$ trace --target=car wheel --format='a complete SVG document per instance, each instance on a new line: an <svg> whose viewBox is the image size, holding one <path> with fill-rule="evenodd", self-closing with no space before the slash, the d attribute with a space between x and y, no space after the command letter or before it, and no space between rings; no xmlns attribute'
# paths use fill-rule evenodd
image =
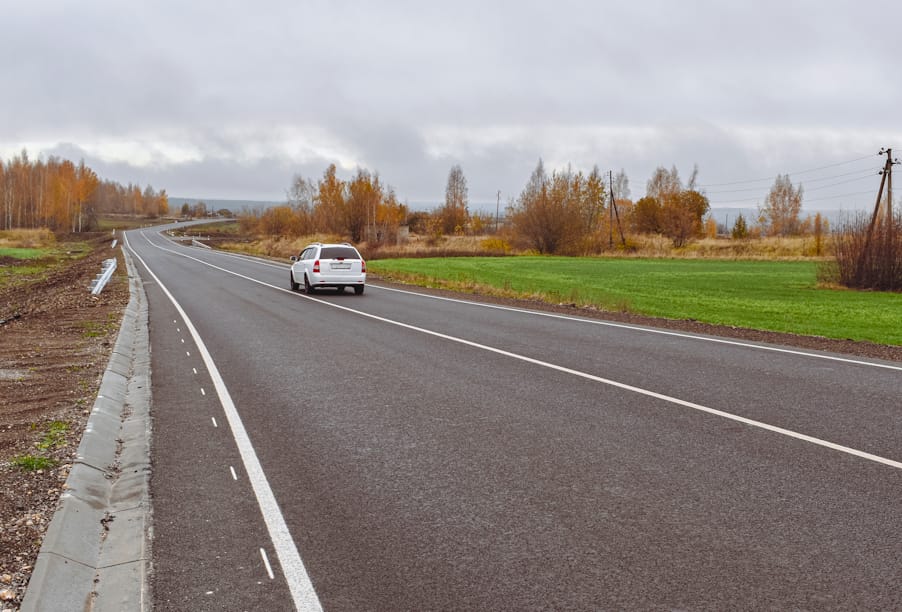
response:
<svg viewBox="0 0 902 612"><path fill-rule="evenodd" d="M354 291L356 295L362 295L364 292L365 287L364 285L360 285L358 286L354 286Z"/></svg>
<svg viewBox="0 0 902 612"><path fill-rule="evenodd" d="M313 286L309 283L309 280L305 273L304 280L304 289L305 293L310 294L312 294L314 290Z"/></svg>
<svg viewBox="0 0 902 612"><path fill-rule="evenodd" d="M290 272L290 287L292 291L298 291L300 285L296 282L295 281L293 274L293 272Z"/></svg>

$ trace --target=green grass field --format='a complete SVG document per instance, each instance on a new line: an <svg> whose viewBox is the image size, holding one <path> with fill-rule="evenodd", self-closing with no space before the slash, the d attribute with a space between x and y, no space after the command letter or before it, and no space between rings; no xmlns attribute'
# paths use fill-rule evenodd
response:
<svg viewBox="0 0 902 612"><path fill-rule="evenodd" d="M23 260L39 259L50 255L55 251L50 248L30 248L8 247L0 247L0 257L9 257L14 259Z"/></svg>
<svg viewBox="0 0 902 612"><path fill-rule="evenodd" d="M91 251L90 244L80 242L58 243L51 247L32 248L14 247L0 247L0 258L9 258L16 261L0 266L0 287L21 282L27 282L35 279L70 260L81 258Z"/></svg>
<svg viewBox="0 0 902 612"><path fill-rule="evenodd" d="M527 257L500 258L441 258L376 260L367 263L369 271L387 278L425 285L519 297L538 298L549 302L596 306L603 309L676 319L693 319L703 322L749 328L902 345L902 294L818 288L815 262L795 262Z"/></svg>

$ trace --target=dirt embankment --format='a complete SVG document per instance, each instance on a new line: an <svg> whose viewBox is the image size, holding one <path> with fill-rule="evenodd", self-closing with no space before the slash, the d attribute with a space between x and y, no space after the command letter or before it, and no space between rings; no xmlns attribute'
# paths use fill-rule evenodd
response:
<svg viewBox="0 0 902 612"><path fill-rule="evenodd" d="M19 607L43 537L55 509L111 351L129 295L127 277L121 250L112 250L110 237L105 233L90 240L92 251L85 257L53 268L50 272L11 287L0 287L0 474L0 610L15 610ZM87 287L101 268L101 261L114 257L118 260L117 273L99 296L92 296ZM4 260L0 266L18 265L18 260Z"/></svg>

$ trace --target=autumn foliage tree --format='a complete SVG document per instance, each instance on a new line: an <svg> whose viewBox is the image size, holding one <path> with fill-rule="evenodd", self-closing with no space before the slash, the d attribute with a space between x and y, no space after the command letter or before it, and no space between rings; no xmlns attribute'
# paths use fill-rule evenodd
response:
<svg viewBox="0 0 902 612"><path fill-rule="evenodd" d="M766 226L768 234L774 236L785 236L798 235L801 231L800 215L802 204L803 189L801 185L794 187L788 174L786 175L778 175L766 198L764 205L759 208L760 221Z"/></svg>
<svg viewBox="0 0 902 612"><path fill-rule="evenodd" d="M450 235L464 233L469 220L467 181L460 165L454 165L449 172L446 188L444 205L438 209L437 213L443 234Z"/></svg>
<svg viewBox="0 0 902 612"><path fill-rule="evenodd" d="M685 187L675 166L668 170L663 167L658 167L647 184L646 195L635 204L632 214L634 229L641 233L656 233L665 235L671 239L676 247L684 246L689 240L702 234L703 230L703 219L710 209L708 198L696 188L697 166L694 170L688 183Z"/></svg>
<svg viewBox="0 0 902 612"><path fill-rule="evenodd" d="M62 232L81 232L95 228L97 214L112 213L158 216L168 214L168 197L164 191L156 192L150 185L144 189L133 185L124 186L111 181L102 181L95 172L82 161L77 164L57 157L32 161L26 151L6 162L0 161L0 229L45 227Z"/></svg>
<svg viewBox="0 0 902 612"><path fill-rule="evenodd" d="M580 172L575 173L570 170L555 172L549 177L540 159L525 188L510 211L511 222L516 236L525 246L543 254L582 254L588 251L599 249L602 242L600 221L605 207L605 194L604 181L597 167L587 176Z"/></svg>
<svg viewBox="0 0 902 612"><path fill-rule="evenodd" d="M749 238L749 229L746 221L743 215L739 214L731 230L731 235L734 240L743 240Z"/></svg>
<svg viewBox="0 0 902 612"><path fill-rule="evenodd" d="M353 177L346 182L338 176L336 165L332 164L324 172L322 178L315 182L300 176L295 176L285 204L263 210L244 210L237 216L244 231L275 237L299 237L321 233L344 236L356 243L366 239L370 243L396 238L398 234L398 227L407 217L407 207L399 202L392 187L383 185L378 175L367 170L358 168Z"/></svg>

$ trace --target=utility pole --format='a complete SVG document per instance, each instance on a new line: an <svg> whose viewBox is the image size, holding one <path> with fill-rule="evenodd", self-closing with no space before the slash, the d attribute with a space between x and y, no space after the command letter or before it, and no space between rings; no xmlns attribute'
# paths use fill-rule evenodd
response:
<svg viewBox="0 0 902 612"><path fill-rule="evenodd" d="M610 232L609 237L609 248L613 250L613 211L614 207L613 186L612 171L609 170L609 178L611 189L611 205L609 211L609 228Z"/></svg>
<svg viewBox="0 0 902 612"><path fill-rule="evenodd" d="M621 224L620 225L619 211L617 210L615 198L614 199L613 175L612 171L609 171L609 177L611 196L611 207L613 210L614 215L616 215L617 223L620 236L623 247L626 247L626 243L625 238ZM611 236L611 248L613 245L613 221L612 219Z"/></svg>
<svg viewBox="0 0 902 612"><path fill-rule="evenodd" d="M499 190L497 191L496 210L496 215L495 232L496 236L498 234L500 219L500 199L501 191Z"/></svg>
<svg viewBox="0 0 902 612"><path fill-rule="evenodd" d="M866 234L864 247L859 259L857 275L860 279L870 257L870 246L873 232L880 219L880 208L884 187L887 186L886 225L890 240L892 241L895 227L892 211L892 166L900 163L898 159L892 159L892 148L885 149L881 148L877 155L887 155L884 167L879 173L882 177L873 214Z"/></svg>
<svg viewBox="0 0 902 612"><path fill-rule="evenodd" d="M868 241L873 230L879 219L880 207L885 185L887 188L887 204L885 213L887 221L891 224L893 219L892 212L892 166L900 163L898 159L892 159L892 148L888 149L881 149L878 155L886 155L887 157L884 167L885 168L878 173L882 176L874 211L868 231Z"/></svg>
<svg viewBox="0 0 902 612"><path fill-rule="evenodd" d="M893 220L893 214L892 209L893 205L892 184L892 166L899 163L899 160L892 161L892 149L888 148L886 152L887 158L886 166L887 180L887 203L886 216L888 223L892 224Z"/></svg>

